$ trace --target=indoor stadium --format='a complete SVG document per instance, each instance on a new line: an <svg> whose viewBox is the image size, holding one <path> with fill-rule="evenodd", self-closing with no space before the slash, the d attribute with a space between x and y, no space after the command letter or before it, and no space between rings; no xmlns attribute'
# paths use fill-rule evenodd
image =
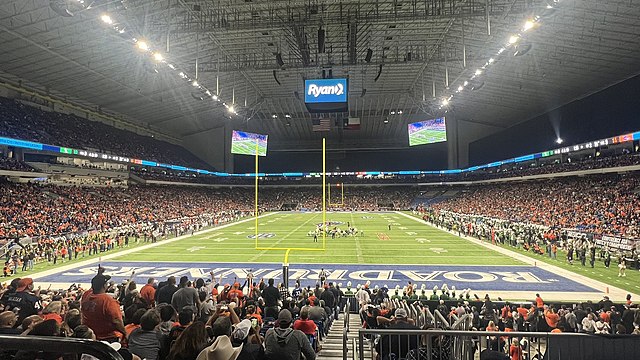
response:
<svg viewBox="0 0 640 360"><path fill-rule="evenodd" d="M561 360L640 359L640 3L630 0L4 0L0 1L0 255L3 267L0 282L0 360Z"/></svg>

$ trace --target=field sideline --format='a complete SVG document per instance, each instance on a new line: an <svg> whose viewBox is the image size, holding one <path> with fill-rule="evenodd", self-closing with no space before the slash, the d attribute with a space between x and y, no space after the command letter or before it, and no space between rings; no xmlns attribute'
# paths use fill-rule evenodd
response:
<svg viewBox="0 0 640 360"><path fill-rule="evenodd" d="M487 244L464 239L426 224L408 213L395 213L336 212L326 214L332 226L346 231L348 225L358 229L358 236L346 236L326 239L326 251L293 251L289 258L291 279L300 279L303 285L314 285L321 268L330 272L329 280L345 284L349 281L358 284L370 280L373 286L402 287L409 281L425 286L429 294L434 285L441 287L445 284L458 289L471 288L481 296L486 292L511 299L526 299L539 291L550 298L571 300L588 299L595 300L602 296L605 286L565 271L560 273L551 267L535 266L530 259ZM147 277L163 278L170 276L209 277L209 270L229 281L233 278L242 279L250 268L259 277L281 278L281 265L284 258L284 250L256 250L252 218L239 222L212 229L196 234L107 255L101 263L116 281L125 280L135 268L137 283L144 283ZM275 212L262 216L259 221L259 247L305 247L322 249L322 237L316 243L310 234L322 220L322 213ZM61 268L34 274L37 282L63 286L73 283L87 283L93 275L98 261L95 259L76 264L70 263Z"/></svg>

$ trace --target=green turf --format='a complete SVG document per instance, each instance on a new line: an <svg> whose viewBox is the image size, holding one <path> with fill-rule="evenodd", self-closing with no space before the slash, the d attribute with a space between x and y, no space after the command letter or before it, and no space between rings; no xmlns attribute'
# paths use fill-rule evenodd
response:
<svg viewBox="0 0 640 360"><path fill-rule="evenodd" d="M338 228L347 229L347 221L353 226L364 231L364 236L331 238L326 239L326 251L293 251L289 258L289 263L353 263L376 264L455 264L478 265L513 265L522 263L429 226L395 213L331 213L327 215L327 221L338 221L344 223ZM284 250L255 250L255 241L247 236L254 234L253 222L245 222L168 244L163 245L123 257L117 260L137 261L248 262L282 262L284 258ZM258 228L260 233L275 234L272 238L261 238L258 243L259 247L300 248L322 248L322 238L316 243L306 234L322 222L322 213L276 213L260 219ZM388 223L393 227L389 232Z"/></svg>
<svg viewBox="0 0 640 360"><path fill-rule="evenodd" d="M248 139L249 140L233 141L232 146L231 153L236 154L255 155L256 149L256 144L254 140ZM267 148L259 143L258 146L258 152L259 156L266 156Z"/></svg>
<svg viewBox="0 0 640 360"><path fill-rule="evenodd" d="M423 129L410 135L410 146L412 146L446 141L446 132L428 129Z"/></svg>

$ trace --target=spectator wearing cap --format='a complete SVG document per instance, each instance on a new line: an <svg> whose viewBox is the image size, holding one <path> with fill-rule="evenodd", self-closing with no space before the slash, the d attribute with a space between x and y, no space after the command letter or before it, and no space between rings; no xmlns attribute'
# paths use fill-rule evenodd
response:
<svg viewBox="0 0 640 360"><path fill-rule="evenodd" d="M118 301L106 293L111 276L100 273L92 279L92 285L91 289L85 292L82 297L81 302L82 323L90 327L94 332L97 340L103 340L109 342L118 342L120 337L126 337L126 331L124 326L122 313Z"/></svg>
<svg viewBox="0 0 640 360"><path fill-rule="evenodd" d="M213 335L215 339L211 345L200 352L196 360L236 360L240 354L243 346L233 347L231 340L232 331L231 320L225 316L221 316L216 319L212 326Z"/></svg>
<svg viewBox="0 0 640 360"><path fill-rule="evenodd" d="M418 339L416 335L395 335L391 336L387 335L382 337L376 348L376 350L382 360L387 360L391 359L391 354L395 354L395 358L405 358L410 350L418 348ZM409 330L418 330L420 329L409 321L407 313L405 309L400 308L395 310L394 316L389 324L388 329Z"/></svg>
<svg viewBox="0 0 640 360"><path fill-rule="evenodd" d="M241 351L237 359L238 360L249 360L262 359L264 352L264 350L261 344L252 343L248 341L250 332L252 331L252 323L250 319L245 319L234 325L233 331L231 335L231 340L234 347L241 347Z"/></svg>
<svg viewBox="0 0 640 360"><path fill-rule="evenodd" d="M160 286L156 292L156 300L157 304L171 304L173 294L179 289L176 285L176 280L174 276L170 276L164 286ZM180 309L175 309L178 310Z"/></svg>
<svg viewBox="0 0 640 360"><path fill-rule="evenodd" d="M295 360L299 360L302 353L306 360L314 360L316 355L307 336L301 330L295 330L291 328L292 318L291 313L287 310L283 310L279 312L277 323L277 327L268 330L265 336L265 354L269 359Z"/></svg>
<svg viewBox="0 0 640 360"><path fill-rule="evenodd" d="M173 295L171 301L172 306L178 311L180 311L185 308L189 308L195 313L197 313L201 303L198 294L198 292L195 288L188 286L189 282L188 277L184 276L180 278L179 288Z"/></svg>
<svg viewBox="0 0 640 360"><path fill-rule="evenodd" d="M4 305L4 310L10 310L18 313L17 324L21 324L24 319L29 316L38 314L42 310L42 306L38 296L39 290L34 294L33 291L34 284L32 278L24 278L17 281L15 291L6 293L2 298L2 305Z"/></svg>

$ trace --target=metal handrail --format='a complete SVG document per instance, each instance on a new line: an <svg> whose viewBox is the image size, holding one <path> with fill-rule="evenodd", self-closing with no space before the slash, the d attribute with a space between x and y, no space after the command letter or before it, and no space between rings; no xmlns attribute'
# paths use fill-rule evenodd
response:
<svg viewBox="0 0 640 360"><path fill-rule="evenodd" d="M0 335L0 348L5 351L8 350L18 350L39 351L63 354L88 354L102 360L124 360L122 356L111 347L102 342L84 339L53 337L25 336L18 336Z"/></svg>
<svg viewBox="0 0 640 360"><path fill-rule="evenodd" d="M374 346L374 341L369 341L373 357L375 352L380 351L381 355L394 353L398 356L406 356L407 354L398 354L393 350L400 343L408 345L414 343L408 350L418 351L421 360L430 360L444 356L452 356L458 360L470 360L477 359L477 354L489 350L505 353L513 339L517 339L523 347L522 351L530 358L534 355L547 356L551 359L584 359L587 354L595 349L590 349L586 344L597 344L596 348L607 345L607 353L611 349L625 349L624 355L616 354L616 359L638 359L634 353L632 357L628 355L640 348L636 335L599 335L580 333L522 332L506 332L451 330L436 329L424 330L389 329L360 329L358 334L359 360L365 360L364 353L365 336L370 339L379 339L378 346ZM396 344L391 347L393 338L397 338ZM382 338L387 338L388 342L382 342Z"/></svg>
<svg viewBox="0 0 640 360"><path fill-rule="evenodd" d="M349 325L350 303L350 299L347 299L346 303L344 307L343 328L343 360L348 360L348 339Z"/></svg>

